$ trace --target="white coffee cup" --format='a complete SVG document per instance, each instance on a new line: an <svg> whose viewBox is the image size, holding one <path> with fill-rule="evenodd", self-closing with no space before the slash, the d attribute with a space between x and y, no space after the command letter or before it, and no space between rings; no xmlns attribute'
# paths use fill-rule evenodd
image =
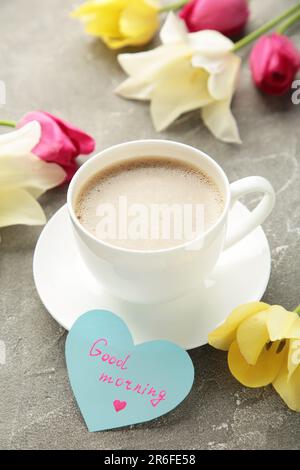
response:
<svg viewBox="0 0 300 470"><path fill-rule="evenodd" d="M181 296L205 279L216 264L222 252L248 235L251 231L264 222L274 207L275 195L272 186L265 178L257 176L247 177L230 184L222 168L210 157L201 151L185 144L163 140L142 140L120 144L104 150L87 161L77 172L70 183L67 200L69 214L80 253L85 264L100 284L117 297L136 303L157 303L177 298ZM223 195L225 203L223 211L216 223L196 239L175 247L151 251L142 251L117 247L96 238L83 227L75 215L74 205L79 192L90 177L108 165L130 158L149 156L172 157L194 165L213 178ZM246 217L228 235L227 226L229 211L237 199L249 193L263 193L262 199L254 210Z"/></svg>

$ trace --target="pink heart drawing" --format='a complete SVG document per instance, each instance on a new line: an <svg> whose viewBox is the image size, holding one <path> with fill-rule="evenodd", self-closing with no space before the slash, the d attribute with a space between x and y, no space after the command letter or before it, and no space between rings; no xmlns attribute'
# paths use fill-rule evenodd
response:
<svg viewBox="0 0 300 470"><path fill-rule="evenodd" d="M126 401L114 400L113 404L116 412L118 412L122 410L127 406L127 402Z"/></svg>

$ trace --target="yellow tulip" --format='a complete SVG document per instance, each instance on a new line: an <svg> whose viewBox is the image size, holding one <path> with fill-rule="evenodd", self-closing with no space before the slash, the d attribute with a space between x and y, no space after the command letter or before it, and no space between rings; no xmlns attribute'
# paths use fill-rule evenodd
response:
<svg viewBox="0 0 300 470"><path fill-rule="evenodd" d="M286 365L289 355L289 345L291 340L300 339L300 320L296 312L289 312L279 306L271 306L262 302L254 302L237 307L229 316L224 323L209 334L209 344L219 349L228 350L228 364L231 372L237 380L247 387L259 387L267 385L275 381L277 391L281 390L280 394L289 405L285 398L287 394L284 383L287 382L289 371L293 371L290 386L292 390L290 394L296 393L294 382L298 384L298 389L300 393L300 371L292 369L291 364L286 373ZM297 403L300 407L300 397Z"/></svg>
<svg viewBox="0 0 300 470"><path fill-rule="evenodd" d="M127 46L137 46L146 44L152 39L159 27L159 3L153 0L93 0L85 3L78 7L71 15L83 21L87 33L101 38L107 46L113 49L121 48Z"/></svg>

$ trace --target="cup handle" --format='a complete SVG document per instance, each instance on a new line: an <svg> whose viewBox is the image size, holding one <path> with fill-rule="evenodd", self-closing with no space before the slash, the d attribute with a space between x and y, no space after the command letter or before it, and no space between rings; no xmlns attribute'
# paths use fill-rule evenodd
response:
<svg viewBox="0 0 300 470"><path fill-rule="evenodd" d="M239 198L248 194L258 192L263 194L263 198L256 207L241 223L238 227L234 229L232 233L228 234L225 241L224 249L226 249L238 242L246 236L253 230L264 222L271 212L275 204L275 192L269 181L262 177L256 176L251 177L246 177L235 182L230 185L231 195L231 208Z"/></svg>

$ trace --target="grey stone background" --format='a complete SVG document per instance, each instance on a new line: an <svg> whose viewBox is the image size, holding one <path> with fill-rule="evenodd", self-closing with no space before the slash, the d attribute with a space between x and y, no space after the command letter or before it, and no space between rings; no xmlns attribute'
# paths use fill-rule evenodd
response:
<svg viewBox="0 0 300 470"><path fill-rule="evenodd" d="M159 137L176 140L198 147L213 156L224 168L231 180L254 174L269 177L278 195L276 209L264 226L272 251L272 274L264 300L270 303L279 303L290 309L300 303L299 237L300 231L299 179L299 106L293 105L289 96L278 98L265 97L252 86L247 64L247 51L242 52L245 57L242 74L233 109L239 123L243 146L231 146L216 141L202 125L196 112L182 117L165 132L159 135L153 129L147 104L125 101L114 95L113 90L124 77L116 61L116 53L110 51L99 41L84 35L79 24L68 16L74 4L73 0L0 0L0 79L5 81L7 89L7 104L0 107L1 119L18 119L28 110L43 109L65 118L83 128L96 138L97 150L127 140ZM173 412L155 421L120 430L89 434L72 397L66 371L64 353L65 332L50 316L40 302L32 279L32 256L41 228L17 226L1 230L0 262L0 340L5 341L7 349L7 365L0 365L0 448L22 449L143 449L300 449L300 415L289 410L270 387L255 390L244 388L229 374L225 354L206 345L190 352L196 371L195 384L189 397ZM251 30L295 2L291 0L252 0L250 4L252 13L248 29ZM42 197L41 202L49 218L66 200L66 188L59 188ZM300 47L300 31L295 29L294 39Z"/></svg>

